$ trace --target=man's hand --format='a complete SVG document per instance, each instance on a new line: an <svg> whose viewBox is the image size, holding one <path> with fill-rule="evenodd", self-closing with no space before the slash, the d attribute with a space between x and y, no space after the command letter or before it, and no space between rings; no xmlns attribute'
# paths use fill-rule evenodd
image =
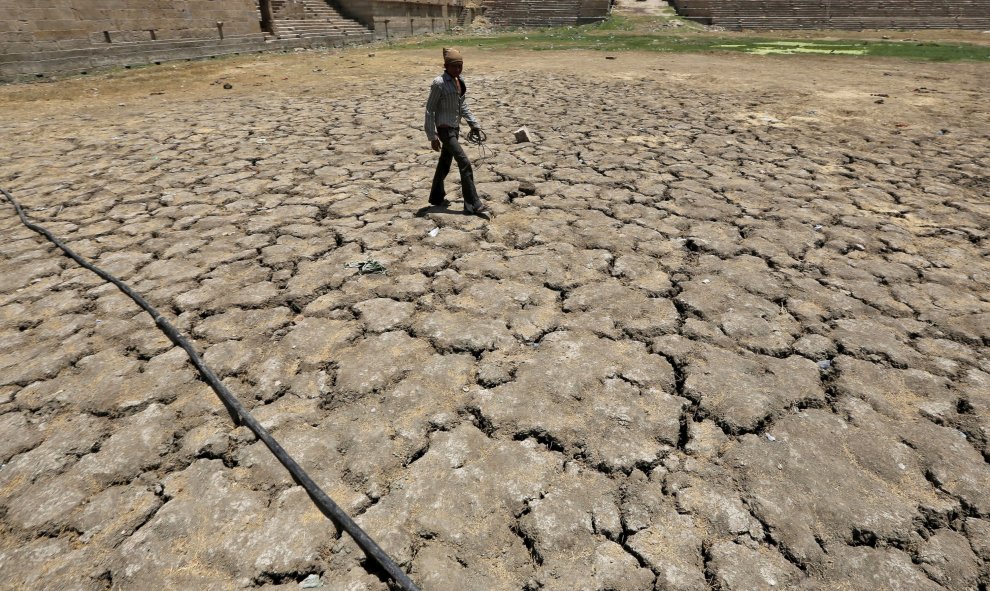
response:
<svg viewBox="0 0 990 591"><path fill-rule="evenodd" d="M441 141L437 138L438 139L433 139L431 142L431 148L435 151L440 151L442 146Z"/></svg>

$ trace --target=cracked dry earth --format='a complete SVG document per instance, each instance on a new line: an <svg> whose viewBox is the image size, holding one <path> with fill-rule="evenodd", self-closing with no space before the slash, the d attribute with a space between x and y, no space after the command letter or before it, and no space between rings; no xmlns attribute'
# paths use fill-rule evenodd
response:
<svg viewBox="0 0 990 591"><path fill-rule="evenodd" d="M435 160L421 131L421 107L440 52L366 50L241 58L1 89L5 112L0 144L0 180L32 217L89 259L129 283L194 341L210 366L312 476L427 590L661 591L809 589L985 590L990 582L990 138L987 66L797 57L618 55L471 51L465 79L496 156L475 162L479 188L496 212L493 220L423 207ZM0 587L7 589L296 589L309 574L333 591L385 591L384 577L316 508L246 428L237 428L185 358L132 302L25 228L5 202L0 215ZM361 274L346 264L373 258L388 274ZM510 131L527 124L537 141L516 145Z"/></svg>

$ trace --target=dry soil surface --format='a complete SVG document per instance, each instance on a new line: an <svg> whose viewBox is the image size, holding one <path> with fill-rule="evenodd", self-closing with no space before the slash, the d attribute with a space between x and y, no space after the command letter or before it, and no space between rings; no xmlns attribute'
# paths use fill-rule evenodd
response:
<svg viewBox="0 0 990 591"><path fill-rule="evenodd" d="M839 58L485 51L467 45L465 79L494 157L471 150L480 190L494 211L492 219L461 214L455 173L448 178L449 208L425 208L435 158L422 131L423 105L440 53L361 48L164 66L50 83L0 87L0 184L24 204L28 215L137 290L193 341L211 367L326 491L428 591L663 591L788 589L975 590L990 585L990 112L987 66ZM130 300L24 227L4 201L0 228L0 589L296 589L304 579L334 591L383 591L387 584L245 428L237 428L185 357ZM363 274L349 263L379 261L388 273ZM536 141L516 145L511 132L526 125Z"/></svg>

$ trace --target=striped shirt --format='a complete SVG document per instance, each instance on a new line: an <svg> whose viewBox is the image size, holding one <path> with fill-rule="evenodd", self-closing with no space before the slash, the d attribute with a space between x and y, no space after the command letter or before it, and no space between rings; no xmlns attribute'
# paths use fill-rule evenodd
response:
<svg viewBox="0 0 990 591"><path fill-rule="evenodd" d="M428 100L426 104L425 123L424 127L427 137L431 142L437 138L437 127L459 127L461 117L465 118L471 127L480 127L479 123L468 107L466 95L466 87L460 78L462 94L458 95L454 80L455 79L445 72L433 80Z"/></svg>

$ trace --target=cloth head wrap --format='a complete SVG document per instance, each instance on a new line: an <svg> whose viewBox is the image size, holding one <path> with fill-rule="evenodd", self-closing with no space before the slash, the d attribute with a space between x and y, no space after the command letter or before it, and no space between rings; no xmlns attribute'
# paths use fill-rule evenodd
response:
<svg viewBox="0 0 990 591"><path fill-rule="evenodd" d="M460 53L457 49L451 48L443 48L444 64L445 66L458 63L463 64L463 59Z"/></svg>

